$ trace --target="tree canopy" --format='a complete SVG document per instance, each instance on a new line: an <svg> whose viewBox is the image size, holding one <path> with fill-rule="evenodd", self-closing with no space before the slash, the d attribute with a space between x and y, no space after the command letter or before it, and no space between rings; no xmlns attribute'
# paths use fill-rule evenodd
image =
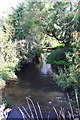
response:
<svg viewBox="0 0 80 120"><path fill-rule="evenodd" d="M24 60L33 60L33 59L36 55L38 50L44 46L53 46L54 43L55 45L54 39L60 43L65 44L65 46L71 47L73 51L72 54L69 50L69 54L68 58L70 56L72 57L68 60L70 61L75 65L76 69L78 72L77 74L79 74L80 70L79 60L80 54L79 50L80 50L79 46L80 42L80 2L76 3L77 4L72 4L72 2L58 1L55 2L47 0L47 2L41 2L43 1L35 2L31 2L29 1L18 4L17 8L13 8L13 12L10 14L8 16L5 20L1 20L0 29L1 36L0 37L0 41L2 46L0 46L0 50L1 50L0 54L4 61L13 62ZM52 43L53 40L53 45Z"/></svg>

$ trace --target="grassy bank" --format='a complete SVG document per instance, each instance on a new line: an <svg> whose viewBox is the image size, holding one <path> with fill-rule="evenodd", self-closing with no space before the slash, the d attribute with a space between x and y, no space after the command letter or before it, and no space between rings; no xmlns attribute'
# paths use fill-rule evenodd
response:
<svg viewBox="0 0 80 120"><path fill-rule="evenodd" d="M16 79L17 77L15 74L14 69L15 71L15 64L13 63L4 63L0 70L0 78L1 76L0 83L0 87L1 89L5 86L8 81L11 81Z"/></svg>
<svg viewBox="0 0 80 120"><path fill-rule="evenodd" d="M14 72L15 67L14 63L5 63L1 70L1 76L3 80L8 81L8 80L17 78Z"/></svg>
<svg viewBox="0 0 80 120"><path fill-rule="evenodd" d="M70 50L71 52L71 47L70 49L68 45L68 48L66 45L66 47L63 45L59 45L61 46L58 46L54 48L56 50L50 50L50 53L47 57L46 62L48 63L61 65L65 65L69 66L71 64L67 61L69 60L66 58L66 52L67 54Z"/></svg>
<svg viewBox="0 0 80 120"><path fill-rule="evenodd" d="M72 57L67 55L69 54L67 53L73 53L73 49L72 51L71 46L59 46L54 49L56 50L51 50L49 55L47 57L46 62L52 64L59 65L63 66L63 69L59 67L58 66L57 73L53 73L53 78L58 85L64 90L70 88L76 89L74 88L78 89L78 84L79 76L77 74L76 67L74 63L73 65L74 59L70 59L73 61L69 61L69 59Z"/></svg>

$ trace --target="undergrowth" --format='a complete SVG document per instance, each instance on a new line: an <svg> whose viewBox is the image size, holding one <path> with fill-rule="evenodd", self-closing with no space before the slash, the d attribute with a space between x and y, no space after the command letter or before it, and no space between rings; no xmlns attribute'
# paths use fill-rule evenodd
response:
<svg viewBox="0 0 80 120"><path fill-rule="evenodd" d="M5 63L2 68L0 72L1 76L2 79L6 81L8 81L8 80L17 78L14 72L15 65L13 64L15 63Z"/></svg>

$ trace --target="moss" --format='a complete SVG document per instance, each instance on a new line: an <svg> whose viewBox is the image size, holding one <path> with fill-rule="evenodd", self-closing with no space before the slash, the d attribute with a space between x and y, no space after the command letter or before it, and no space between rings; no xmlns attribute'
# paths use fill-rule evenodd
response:
<svg viewBox="0 0 80 120"><path fill-rule="evenodd" d="M61 65L65 65L69 66L71 64L65 61L59 60L61 61L45 61L48 63Z"/></svg>
<svg viewBox="0 0 80 120"><path fill-rule="evenodd" d="M55 49L59 49L65 47L65 44L60 44L60 45L55 47Z"/></svg>
<svg viewBox="0 0 80 120"><path fill-rule="evenodd" d="M47 57L46 62L49 63L53 64L66 65L70 65L68 62L67 58L66 57L66 53L68 53L68 51L71 51L71 48L67 47L63 47L59 48L61 47L56 47L56 49L55 50L51 50L49 55Z"/></svg>

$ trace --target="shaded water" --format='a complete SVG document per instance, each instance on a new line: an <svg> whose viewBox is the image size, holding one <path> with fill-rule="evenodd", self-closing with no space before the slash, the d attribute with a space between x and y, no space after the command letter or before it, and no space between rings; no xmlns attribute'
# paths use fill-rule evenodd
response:
<svg viewBox="0 0 80 120"><path fill-rule="evenodd" d="M26 107L27 109L27 106L26 97L30 97L35 103L38 102L39 102L39 103L45 110L46 111L53 111L52 105L53 106L58 110L60 110L60 107L65 107L63 108L67 109L69 108L68 103L69 103L66 96L66 93L61 91L61 88L59 87L58 86L54 81L52 77L52 69L50 64L46 64L46 63L44 60L42 65L38 65L31 63L28 65L24 65L22 69L19 73L18 76L18 80L15 82L14 82L7 86L6 87L3 91L3 100L7 100L12 106L22 106L22 105Z"/></svg>

